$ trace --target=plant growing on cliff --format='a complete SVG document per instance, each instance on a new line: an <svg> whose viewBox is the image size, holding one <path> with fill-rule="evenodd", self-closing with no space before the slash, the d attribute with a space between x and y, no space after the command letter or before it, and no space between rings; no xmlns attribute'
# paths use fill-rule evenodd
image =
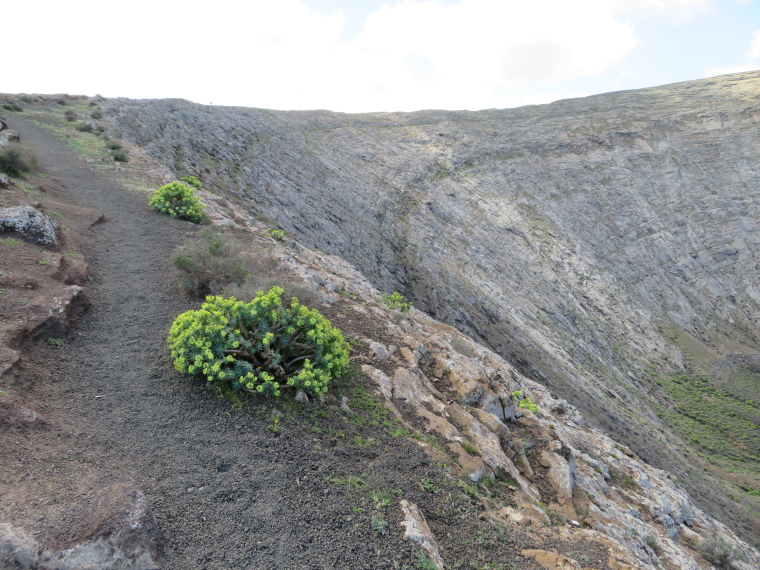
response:
<svg viewBox="0 0 760 570"><path fill-rule="evenodd" d="M348 348L341 332L316 310L307 308L293 299L288 307L281 302L282 288L274 287L266 294L260 291L250 304L220 296L208 297L200 310L183 313L176 318L169 333L168 344L177 370L191 374L204 375L210 383L228 384L234 389L271 396L280 396L283 390L299 388L315 396L325 394L331 379L342 375L349 365Z"/></svg>
<svg viewBox="0 0 760 570"><path fill-rule="evenodd" d="M285 239L286 235L284 231L279 229L267 228L266 232L277 242L282 243Z"/></svg>
<svg viewBox="0 0 760 570"><path fill-rule="evenodd" d="M512 397L515 404L519 408L523 409L527 409L533 412L539 412L539 406L534 403L529 397L525 397L522 391L518 390L513 392L512 393Z"/></svg>
<svg viewBox="0 0 760 570"><path fill-rule="evenodd" d="M731 568L731 563L735 560L743 560L745 557L743 552L738 548L716 535L712 535L699 545L698 549L703 558L717 567L727 569Z"/></svg>
<svg viewBox="0 0 760 570"><path fill-rule="evenodd" d="M381 295L381 299L388 309L396 309L403 313L408 313L411 303L404 296L397 292L390 294Z"/></svg>
<svg viewBox="0 0 760 570"><path fill-rule="evenodd" d="M180 182L172 182L157 189L150 199L148 203L150 207L159 212L164 213L173 217L190 221L197 224L201 221L205 207L202 205L192 189Z"/></svg>

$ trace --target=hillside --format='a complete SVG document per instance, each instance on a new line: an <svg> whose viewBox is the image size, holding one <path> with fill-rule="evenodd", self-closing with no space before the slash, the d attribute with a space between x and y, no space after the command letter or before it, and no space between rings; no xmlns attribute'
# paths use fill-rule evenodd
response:
<svg viewBox="0 0 760 570"><path fill-rule="evenodd" d="M4 361L0 438L13 457L2 469L0 537L5 552L73 568L89 556L95 568L275 567L438 567L707 568L725 554L738 569L758 567L757 545L757 407L754 389L755 328L751 308L752 256L754 119L743 118L757 101L757 73L510 111L358 116L209 108L180 101L113 101L63 96L5 97L24 106L6 119L39 157L43 172L12 178L0 206L37 202L61 222L61 243L54 250L0 235L2 258ZM201 193L211 224L234 228L223 236L276 271L269 277L312 290L313 301L352 340L352 372L330 391L350 407L228 399L173 370L163 344L172 316L196 304L177 293L169 258L198 228L148 211L146 190L185 174L197 174L211 191ZM624 119L611 117L623 103L655 118L636 126L655 146L625 145L602 128L575 135L566 127L600 114L618 130ZM415 308L404 314L385 305L381 292L405 292L421 308L471 334L490 349ZM728 134L696 115L744 104ZM62 290L93 305L78 324L78 306L56 318ZM629 185L593 179L593 158ZM659 231L637 233L646 199ZM664 144L680 168L667 185L664 177ZM712 174L710 191L696 187L689 166ZM287 231L284 243L276 243L267 230L278 225ZM678 254L685 242L703 244L683 260ZM743 153L750 157L737 169L721 165ZM129 163L114 162L115 146L123 146ZM688 274L690 260L698 259L705 274ZM538 405L534 411L516 406L522 396ZM543 187L562 178L567 190ZM715 249L721 231L733 240ZM738 251L718 259L729 243Z"/></svg>
<svg viewBox="0 0 760 570"><path fill-rule="evenodd" d="M507 110L348 115L325 112L290 112L201 106L182 101L109 101L107 117L117 135L139 146L178 175L195 174L242 209L297 238L307 246L338 255L354 264L379 290L406 294L418 308L478 339L525 373L581 408L585 417L635 449L643 458L680 476L704 508L736 525L747 539L759 536L760 430L757 326L760 321L757 253L760 72Z"/></svg>

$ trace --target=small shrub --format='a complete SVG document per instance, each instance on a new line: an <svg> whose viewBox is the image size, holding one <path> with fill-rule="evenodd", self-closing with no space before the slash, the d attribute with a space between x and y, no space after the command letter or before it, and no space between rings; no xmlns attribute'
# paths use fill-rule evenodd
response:
<svg viewBox="0 0 760 570"><path fill-rule="evenodd" d="M744 553L738 548L716 535L712 535L701 543L698 548L703 558L712 564L720 568L727 569L731 568L731 562L737 560L744 560Z"/></svg>
<svg viewBox="0 0 760 570"><path fill-rule="evenodd" d="M0 149L0 170L5 172L13 176L19 176L23 173L36 171L37 167L37 162L36 158L29 148L17 143L10 143L9 145Z"/></svg>
<svg viewBox="0 0 760 570"><path fill-rule="evenodd" d="M372 530L379 533L384 535L388 532L387 527L387 523L380 515L374 514L371 518L371 526Z"/></svg>
<svg viewBox="0 0 760 570"><path fill-rule="evenodd" d="M393 292L395 293L382 295L381 299L388 309L396 309L403 313L408 313L411 304L404 296L397 292Z"/></svg>
<svg viewBox="0 0 760 570"><path fill-rule="evenodd" d="M103 118L103 114L99 109L95 109L97 110L92 111L90 115L92 119L97 120L99 120Z"/></svg>
<svg viewBox="0 0 760 570"><path fill-rule="evenodd" d="M18 98L23 102L29 104L34 103L35 101L34 97L27 95L22 95Z"/></svg>
<svg viewBox="0 0 760 570"><path fill-rule="evenodd" d="M655 551L655 553L659 553L659 544L656 538L652 534L647 534L641 539L644 543Z"/></svg>
<svg viewBox="0 0 760 570"><path fill-rule="evenodd" d="M438 566L422 551L415 551L415 570L438 570Z"/></svg>
<svg viewBox="0 0 760 570"><path fill-rule="evenodd" d="M113 141L107 141L106 143L106 147L110 150L120 150L123 148L121 144L117 142Z"/></svg>
<svg viewBox="0 0 760 570"><path fill-rule="evenodd" d="M67 105L67 101L64 99L59 99L56 101L58 105L65 106Z"/></svg>
<svg viewBox="0 0 760 570"><path fill-rule="evenodd" d="M78 115L77 114L74 110L70 109L65 111L64 115L65 119L69 122L73 122L77 120L78 119Z"/></svg>
<svg viewBox="0 0 760 570"><path fill-rule="evenodd" d="M281 302L282 288L276 287L265 293L261 292L249 303L219 296L208 297L200 310L183 313L176 318L169 333L168 344L177 370L191 374L203 374L209 382L228 384L234 389L271 396L279 396L284 389L300 389L317 396L325 393L331 379L344 373L349 364L348 347L341 332L317 311L301 305L294 299L288 308Z"/></svg>
<svg viewBox="0 0 760 570"><path fill-rule="evenodd" d="M76 130L80 132L87 132L92 133L94 129L93 125L89 123L81 122L74 126Z"/></svg>
<svg viewBox="0 0 760 570"><path fill-rule="evenodd" d="M480 453L476 447L470 442L468 441L463 439L460 444L461 446L468 454L473 455L480 455Z"/></svg>
<svg viewBox="0 0 760 570"><path fill-rule="evenodd" d="M243 285L232 283L223 288L223 294L245 300L253 299L259 291L267 291L275 286L279 286L284 290L283 299L289 299L296 298L300 304L313 308L318 305L321 295L312 287L307 284L303 284L292 281L286 273L279 271L279 260L269 255L260 255L247 260L246 267L248 271L248 275Z"/></svg>
<svg viewBox="0 0 760 570"><path fill-rule="evenodd" d="M47 339L47 343L53 346L61 346L65 343L62 339L58 338L52 338L52 337Z"/></svg>
<svg viewBox="0 0 760 570"><path fill-rule="evenodd" d="M203 186L199 179L194 176L185 176L180 178L180 181L184 182L188 185L194 188L199 191L203 189Z"/></svg>
<svg viewBox="0 0 760 570"><path fill-rule="evenodd" d="M423 489L434 494L439 494L444 490L439 487L432 482L430 478L424 478L420 480L420 484Z"/></svg>
<svg viewBox="0 0 760 570"><path fill-rule="evenodd" d="M248 275L248 271L241 256L242 246L228 235L217 233L207 228L202 231L199 237L191 242L183 249L175 253L172 259L173 265L181 272L180 279L180 287L189 294L202 298L208 295L217 295L221 294L225 286L233 283L241 286Z"/></svg>
<svg viewBox="0 0 760 570"><path fill-rule="evenodd" d="M158 188L150 199L148 203L150 207L159 212L164 213L173 217L190 221L197 224L201 221L205 207L200 203L198 198L192 189L180 182L173 182Z"/></svg>
<svg viewBox="0 0 760 570"><path fill-rule="evenodd" d="M512 393L512 397L514 402L519 408L523 409L527 409L533 412L538 412L540 408L528 397L524 397L523 391L517 390Z"/></svg>
<svg viewBox="0 0 760 570"><path fill-rule="evenodd" d="M110 153L115 161L120 162L127 163L128 161L128 155L122 150L114 150Z"/></svg>
<svg viewBox="0 0 760 570"><path fill-rule="evenodd" d="M10 111L22 112L23 108L17 104L15 103L7 103L2 105L3 109Z"/></svg>
<svg viewBox="0 0 760 570"><path fill-rule="evenodd" d="M284 231L279 229L267 228L267 232L276 242L282 243L285 239L286 235Z"/></svg>

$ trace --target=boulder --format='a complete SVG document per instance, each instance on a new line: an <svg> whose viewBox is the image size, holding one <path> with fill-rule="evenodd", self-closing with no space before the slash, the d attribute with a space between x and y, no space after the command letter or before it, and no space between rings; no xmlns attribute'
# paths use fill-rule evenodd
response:
<svg viewBox="0 0 760 570"><path fill-rule="evenodd" d="M41 245L58 248L57 224L35 204L27 204L0 209L0 234L5 233L16 234L26 240Z"/></svg>

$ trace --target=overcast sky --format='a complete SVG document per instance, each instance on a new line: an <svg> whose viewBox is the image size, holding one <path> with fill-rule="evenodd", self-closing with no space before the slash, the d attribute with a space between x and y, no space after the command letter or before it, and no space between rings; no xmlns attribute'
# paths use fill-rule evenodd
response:
<svg viewBox="0 0 760 570"><path fill-rule="evenodd" d="M0 79L0 92L61 93L148 98L180 97L201 103L283 109L327 109L347 112L503 108L611 91L652 86L744 70L760 69L760 0L252 0L130 0L122 3L99 0L4 0L2 7L4 58Z"/></svg>

